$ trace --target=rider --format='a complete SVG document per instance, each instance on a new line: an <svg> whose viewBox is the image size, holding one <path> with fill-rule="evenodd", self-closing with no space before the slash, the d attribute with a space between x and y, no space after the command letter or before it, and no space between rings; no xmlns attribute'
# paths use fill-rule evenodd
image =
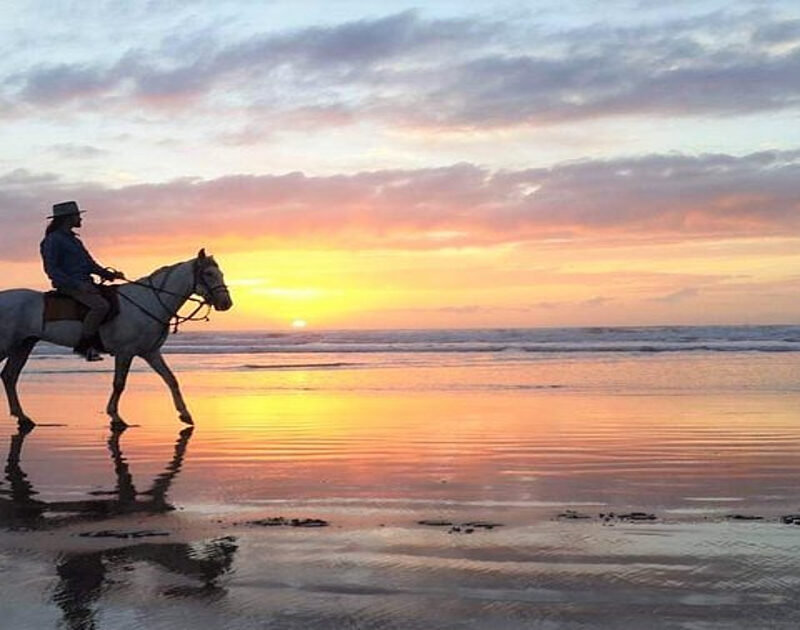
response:
<svg viewBox="0 0 800 630"><path fill-rule="evenodd" d="M90 308L83 323L81 338L73 351L85 357L87 361L97 361L102 359L94 345L99 327L109 310L110 306L91 277L92 273L106 280L121 279L125 276L121 272L102 267L93 259L72 229L82 227L81 212L76 201L65 201L54 205L52 214L40 247L44 268L54 288L68 295Z"/></svg>

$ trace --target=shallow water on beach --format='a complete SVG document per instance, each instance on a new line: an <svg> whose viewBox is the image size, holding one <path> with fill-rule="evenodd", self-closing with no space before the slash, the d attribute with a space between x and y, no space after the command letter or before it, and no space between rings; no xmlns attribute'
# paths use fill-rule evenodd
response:
<svg viewBox="0 0 800 630"><path fill-rule="evenodd" d="M794 627L800 610L795 595L800 578L800 526L782 523L783 516L800 513L800 353L779 354L604 356L493 361L485 356L397 357L396 366L363 367L357 355L170 355L197 423L193 431L178 422L163 384L143 369L133 372L120 411L133 427L118 435L110 432L103 412L111 366L85 368L67 357L42 358L20 386L27 412L41 425L25 436L9 421L0 426L0 445L7 460L0 491L0 615L14 628L256 628L634 628ZM324 519L328 527L292 527L292 519ZM270 527L251 522L280 516Z"/></svg>

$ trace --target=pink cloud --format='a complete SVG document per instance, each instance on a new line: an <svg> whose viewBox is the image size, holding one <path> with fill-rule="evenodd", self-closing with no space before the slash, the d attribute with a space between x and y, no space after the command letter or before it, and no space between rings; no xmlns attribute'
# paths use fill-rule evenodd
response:
<svg viewBox="0 0 800 630"><path fill-rule="evenodd" d="M5 257L30 256L52 202L75 197L88 211L94 240L103 245L132 248L191 241L234 240L278 246L431 249L553 239L619 239L623 240L727 238L798 234L800 227L800 152L766 152L740 157L722 155L686 156L653 156L636 159L567 163L547 169L493 171L467 163L440 168L377 171L329 176L308 176L301 173L227 176L211 180L187 178L161 184L136 185L113 190L93 183L67 184L52 176L17 172L0 177L0 202L6 225Z"/></svg>

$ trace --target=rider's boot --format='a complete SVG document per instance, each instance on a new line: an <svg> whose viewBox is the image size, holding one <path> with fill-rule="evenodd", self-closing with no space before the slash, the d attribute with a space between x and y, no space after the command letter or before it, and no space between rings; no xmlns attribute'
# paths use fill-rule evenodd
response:
<svg viewBox="0 0 800 630"><path fill-rule="evenodd" d="M73 352L82 356L89 362L93 362L103 360L103 358L94 346L92 337L83 337L74 348Z"/></svg>

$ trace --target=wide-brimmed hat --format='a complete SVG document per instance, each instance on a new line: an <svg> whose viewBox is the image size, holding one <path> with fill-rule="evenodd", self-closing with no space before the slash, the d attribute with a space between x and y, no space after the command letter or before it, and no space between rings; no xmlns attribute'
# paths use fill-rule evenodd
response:
<svg viewBox="0 0 800 630"><path fill-rule="evenodd" d="M49 219L76 214L80 214L84 212L79 209L77 202L73 201L65 201L53 205L52 210L53 214L47 217Z"/></svg>

